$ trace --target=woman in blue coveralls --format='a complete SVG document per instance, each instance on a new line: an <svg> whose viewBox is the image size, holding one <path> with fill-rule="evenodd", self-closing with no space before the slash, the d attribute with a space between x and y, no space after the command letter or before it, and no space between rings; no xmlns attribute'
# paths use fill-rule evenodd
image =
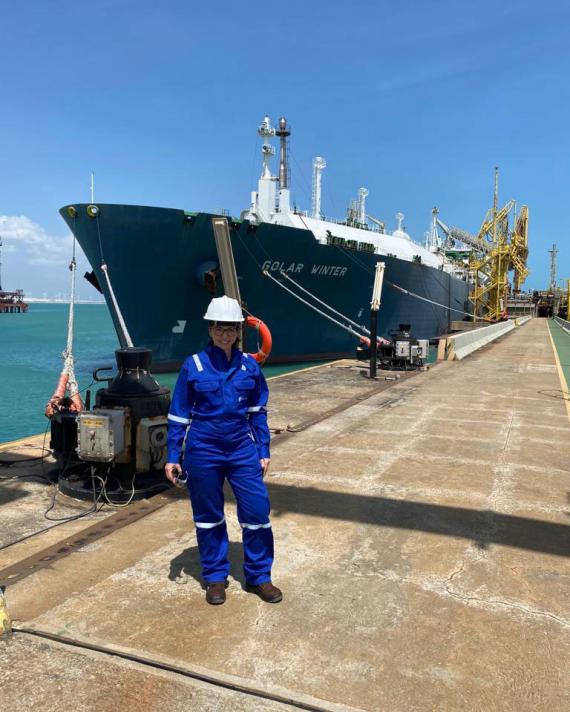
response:
<svg viewBox="0 0 570 712"><path fill-rule="evenodd" d="M166 477L174 483L184 469L192 506L207 602L215 605L224 603L229 571L227 529L224 514L223 483L227 477L236 498L238 519L243 531L244 569L247 588L269 603L282 601L282 592L270 582L273 559L273 536L269 519L270 506L268 494L263 479L270 462L269 444L270 440L266 411L268 392L266 381L256 361L238 348L239 328L243 318L241 307L236 300L225 296L212 300L204 317L209 323L210 342L205 350L186 359L180 372L173 394L168 420L168 463L165 468ZM179 461L185 434L186 442L182 468Z"/></svg>

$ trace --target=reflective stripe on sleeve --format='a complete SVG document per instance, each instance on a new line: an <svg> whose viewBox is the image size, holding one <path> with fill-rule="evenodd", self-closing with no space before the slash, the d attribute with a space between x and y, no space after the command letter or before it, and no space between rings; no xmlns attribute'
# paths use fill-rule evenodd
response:
<svg viewBox="0 0 570 712"><path fill-rule="evenodd" d="M187 418L180 417L169 413L168 416L168 420L178 423L186 425L190 424L191 420Z"/></svg>
<svg viewBox="0 0 570 712"><path fill-rule="evenodd" d="M194 354L193 357L192 357L199 372L203 371L203 367L198 354Z"/></svg>
<svg viewBox="0 0 570 712"><path fill-rule="evenodd" d="M271 523L269 522L265 524L254 524L240 523L240 526L244 529L257 530L262 528L265 529L267 528L271 528Z"/></svg>
<svg viewBox="0 0 570 712"><path fill-rule="evenodd" d="M248 407L247 412L253 413L255 412L266 411L266 410L265 406L251 406L253 407Z"/></svg>
<svg viewBox="0 0 570 712"><path fill-rule="evenodd" d="M214 523L200 522L194 522L196 527L198 528L205 529L210 529L220 525L220 524L224 523L225 519L225 517L219 521Z"/></svg>

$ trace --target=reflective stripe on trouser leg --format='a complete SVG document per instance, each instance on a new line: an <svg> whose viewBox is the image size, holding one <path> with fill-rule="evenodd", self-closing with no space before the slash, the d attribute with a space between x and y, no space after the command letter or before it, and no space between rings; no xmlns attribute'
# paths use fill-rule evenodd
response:
<svg viewBox="0 0 570 712"><path fill-rule="evenodd" d="M216 457L216 453L196 447L187 455L184 465L188 472L188 489L192 505L197 540L204 581L208 583L226 580L230 567L228 559L228 535L224 517L223 494L223 456Z"/></svg>
<svg viewBox="0 0 570 712"><path fill-rule="evenodd" d="M270 506L268 494L262 475L257 448L249 441L232 454L232 462L226 473L236 498L238 520L242 527L244 554L244 572L247 583L251 585L257 585L271 580L271 571L274 555L273 535L269 518Z"/></svg>

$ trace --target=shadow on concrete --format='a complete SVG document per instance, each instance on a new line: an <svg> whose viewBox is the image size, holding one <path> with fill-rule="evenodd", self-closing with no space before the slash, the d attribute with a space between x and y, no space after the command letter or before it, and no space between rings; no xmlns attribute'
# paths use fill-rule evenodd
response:
<svg viewBox="0 0 570 712"><path fill-rule="evenodd" d="M442 505L322 490L316 488L298 487L267 482L272 506L272 517L277 518L281 513L286 511L334 519L346 520L380 526L426 532L472 540L479 548L485 549L491 544L495 544L560 556L570 556L570 526L490 511L469 509Z"/></svg>
<svg viewBox="0 0 570 712"><path fill-rule="evenodd" d="M180 554L171 560L168 578L172 581L180 581L185 575L193 578L204 587L201 572L201 567L199 558L198 547L194 546L186 549ZM229 541L228 557L231 565L230 576L240 583L243 589L245 587L245 580L243 572L243 548L241 542L235 542Z"/></svg>
<svg viewBox="0 0 570 712"><path fill-rule="evenodd" d="M6 483L0 481L0 506L9 503L16 501L29 495L30 493L22 489L6 487ZM12 483L19 481L17 480L7 480Z"/></svg>

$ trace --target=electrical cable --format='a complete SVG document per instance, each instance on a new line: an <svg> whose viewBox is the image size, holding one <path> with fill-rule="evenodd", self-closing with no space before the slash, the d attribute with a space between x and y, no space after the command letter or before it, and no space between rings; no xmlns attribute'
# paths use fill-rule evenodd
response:
<svg viewBox="0 0 570 712"><path fill-rule="evenodd" d="M124 503L120 502L113 502L109 497L107 490L107 481L109 476L110 470L110 465L109 467L104 481L99 478L102 482L102 490L105 501L109 506L120 509L125 507L129 505L133 499L136 492L134 484L136 476L136 471L133 475L131 482L131 494L128 500Z"/></svg>
<svg viewBox="0 0 570 712"><path fill-rule="evenodd" d="M74 515L61 518L48 516L49 513L55 506L58 491L54 484L54 491L51 504L44 513L44 517L49 521L61 522L68 521L73 521L84 517L90 514L98 511L97 505L98 505L101 495L102 494L96 495L95 484L94 467L91 466L92 487L93 493L93 505L87 510ZM60 476L65 472L65 468L61 471Z"/></svg>
<svg viewBox="0 0 570 712"><path fill-rule="evenodd" d="M15 460L10 460L0 459L0 467L11 467L18 464L23 463L34 462L38 462L47 457L52 453L51 449L47 448L32 446L26 446L32 449L40 449L45 450L48 454L41 455L36 457L22 458ZM0 476L0 479L10 479L10 477L2 478ZM0 458L2 453L0 451Z"/></svg>

